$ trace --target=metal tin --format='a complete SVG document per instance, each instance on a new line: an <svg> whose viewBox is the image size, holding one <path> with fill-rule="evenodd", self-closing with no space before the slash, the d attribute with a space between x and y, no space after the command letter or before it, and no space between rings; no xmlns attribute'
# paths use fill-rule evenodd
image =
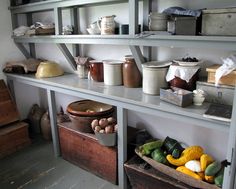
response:
<svg viewBox="0 0 236 189"><path fill-rule="evenodd" d="M215 84L201 81L197 81L197 85L196 88L198 89L202 89L206 94L206 99L204 99L208 102L214 103L218 103L222 104L231 105L233 104L234 92L234 87L226 85L221 85L218 87L215 86Z"/></svg>
<svg viewBox="0 0 236 189"><path fill-rule="evenodd" d="M180 35L196 35L196 24L197 18L195 17L174 17L169 21L167 23L167 31L173 34Z"/></svg>
<svg viewBox="0 0 236 189"><path fill-rule="evenodd" d="M236 24L236 8L226 8L222 9L213 9L203 10L202 13L202 35L218 35L231 36L235 36L236 34L235 26Z"/></svg>

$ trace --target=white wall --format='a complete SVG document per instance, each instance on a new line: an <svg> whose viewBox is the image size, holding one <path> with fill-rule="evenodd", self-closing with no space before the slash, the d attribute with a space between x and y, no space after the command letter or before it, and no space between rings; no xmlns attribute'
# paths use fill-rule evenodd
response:
<svg viewBox="0 0 236 189"><path fill-rule="evenodd" d="M9 9L8 11L9 2L11 1L7 0L2 0L0 3L0 79L5 79L5 77L2 71L4 64L9 60L21 59L25 58L23 56L18 49L14 44L11 38L12 31L11 24L11 15Z"/></svg>
<svg viewBox="0 0 236 189"><path fill-rule="evenodd" d="M128 121L130 126L142 127L147 128L154 137L163 138L168 135L190 145L194 144L203 146L206 151L219 159L223 159L225 157L228 133L226 133L204 128L196 127L192 125L170 119L166 120L157 116L150 116L135 112L129 112ZM214 63L221 63L220 58L228 55L233 52L208 49L198 49L192 48L188 49L178 48L160 48L162 47L153 49L154 59L163 60L168 60L182 57L187 54L206 61L206 65ZM80 9L80 17L82 18L80 24L82 33L86 33L86 27L92 22L96 21L99 17L113 14L117 15L116 21L123 24L128 23L128 16L127 3L114 5L93 7ZM182 6L196 9L206 7L214 8L215 7L223 7L231 5L236 5L235 0L198 0L200 1L192 0L158 0L159 4L154 2L154 10L162 11L164 9L170 6ZM129 48L125 46L88 45L84 49L84 54L96 59L123 59L124 55L130 54ZM57 48L55 44L41 44L36 46L37 54L38 58L44 58L56 61L67 71L72 72L72 70L65 59ZM21 106L21 113L23 117L27 115L30 103L32 104L38 101L38 91L33 88L29 90L28 86L18 84L18 90L16 91L18 102ZM7 9L6 0L0 2L0 6L1 10L0 15L1 23L3 15L7 14L8 18L4 22L7 26L8 29L5 34L4 38L8 38L10 27L10 15ZM61 104L65 109L68 103L77 99L77 98L61 94L57 94L58 111ZM44 14L38 13L34 15L34 21L43 21L48 22L53 21L53 17L52 13ZM5 43L3 52L5 52L5 46L9 46L10 52L13 48L15 53L19 55L18 51L14 46L10 37ZM63 11L64 24L70 24L69 15L70 17L69 11ZM3 54L4 61L12 58L12 56L7 56L8 52ZM140 3L140 14L142 14L142 3ZM36 99L30 99L30 96L36 96ZM45 101L45 95L40 99ZM4 10L6 14L2 14ZM27 96L26 93L22 91L27 91ZM142 21L140 18L140 24Z"/></svg>
<svg viewBox="0 0 236 189"><path fill-rule="evenodd" d="M5 79L5 75L3 74L2 70L6 62L9 61L24 60L25 58L16 46L11 38L12 32L11 19L11 15L9 10L8 9L10 2L9 0L1 0L0 3L0 79ZM17 83L15 86L15 89L17 106L20 112L21 116L22 119L26 118L30 107L31 107L33 103L39 103L39 96L38 89L25 85Z"/></svg>

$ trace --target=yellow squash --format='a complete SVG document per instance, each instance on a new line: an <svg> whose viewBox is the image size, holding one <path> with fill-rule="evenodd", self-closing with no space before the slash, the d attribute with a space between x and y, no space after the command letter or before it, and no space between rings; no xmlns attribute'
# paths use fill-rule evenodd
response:
<svg viewBox="0 0 236 189"><path fill-rule="evenodd" d="M205 181L209 183L214 183L214 178L216 177L212 176L209 176L205 175Z"/></svg>
<svg viewBox="0 0 236 189"><path fill-rule="evenodd" d="M173 155L167 155L167 157L166 157L169 163L176 166L181 166L185 164L187 162L191 160L195 160L200 158L203 153L203 151L202 147L198 146L191 146L187 148L181 153L181 154L180 158L176 159L171 156Z"/></svg>
<svg viewBox="0 0 236 189"><path fill-rule="evenodd" d="M198 180L202 180L201 176L200 176L196 173L195 173L192 171L188 169L184 166L179 166L181 167L177 167L176 170L188 175Z"/></svg>
<svg viewBox="0 0 236 189"><path fill-rule="evenodd" d="M207 154L203 154L200 158L201 171L205 171L206 167L211 163L214 161L212 157L211 156Z"/></svg>

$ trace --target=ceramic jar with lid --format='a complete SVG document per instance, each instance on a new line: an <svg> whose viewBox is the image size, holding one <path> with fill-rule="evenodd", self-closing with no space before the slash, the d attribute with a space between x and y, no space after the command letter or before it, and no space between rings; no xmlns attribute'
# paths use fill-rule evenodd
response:
<svg viewBox="0 0 236 189"><path fill-rule="evenodd" d="M103 61L104 75L104 84L107 85L122 85L123 83L122 68L123 62L118 60L105 60Z"/></svg>
<svg viewBox="0 0 236 189"><path fill-rule="evenodd" d="M159 95L160 93L160 88L165 88L167 87L167 83L165 78L168 70L168 67L171 63L166 62L164 63L153 62L155 61L147 63L146 63L142 65L143 67L143 92L147 94L155 95Z"/></svg>
<svg viewBox="0 0 236 189"><path fill-rule="evenodd" d="M129 55L125 56L125 61L123 65L123 85L126 87L133 88L140 87L141 85L142 80L140 71L139 70L133 57Z"/></svg>

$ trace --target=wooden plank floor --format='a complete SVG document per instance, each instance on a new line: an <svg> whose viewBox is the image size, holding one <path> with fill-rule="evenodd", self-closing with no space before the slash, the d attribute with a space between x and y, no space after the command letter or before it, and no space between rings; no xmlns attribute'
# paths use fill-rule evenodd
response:
<svg viewBox="0 0 236 189"><path fill-rule="evenodd" d="M74 165L64 160L60 157L54 157L52 143L46 142L41 139L35 142L30 146L5 158L0 160L0 189L117 189L118 187Z"/></svg>

